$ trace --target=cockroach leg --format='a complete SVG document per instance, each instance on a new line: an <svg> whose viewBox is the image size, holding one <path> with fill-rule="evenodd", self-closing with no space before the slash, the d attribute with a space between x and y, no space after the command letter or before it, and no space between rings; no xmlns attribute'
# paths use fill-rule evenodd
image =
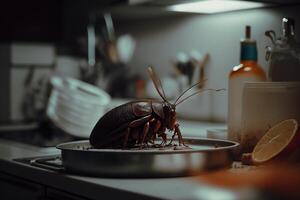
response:
<svg viewBox="0 0 300 200"><path fill-rule="evenodd" d="M157 120L154 127L154 133L157 133L161 126L161 122Z"/></svg>
<svg viewBox="0 0 300 200"><path fill-rule="evenodd" d="M154 117L149 121L150 123L149 132L148 132L146 140L147 144L149 142L150 144L154 144L154 139L153 139L156 132L155 128L157 121Z"/></svg>
<svg viewBox="0 0 300 200"><path fill-rule="evenodd" d="M146 123L144 126L143 134L139 137L138 142L137 144L140 145L140 148L143 148L143 145L140 144L143 144L145 137L147 134L149 129L149 125L149 121L151 117L151 115L146 115L148 116L145 116L139 119L137 119L129 123L128 127L131 128L136 128L140 126L146 122ZM146 131L145 129L146 125L147 123L148 125L147 125L148 127ZM126 137L129 137L130 133L126 133L129 135ZM126 143L127 145L127 140ZM127 139L128 141L128 138Z"/></svg>
<svg viewBox="0 0 300 200"><path fill-rule="evenodd" d="M144 126L142 134L142 138L140 142L141 145L140 148L143 148L145 139L149 131L150 124L148 121Z"/></svg>
<svg viewBox="0 0 300 200"><path fill-rule="evenodd" d="M183 140L181 132L179 128L179 124L177 122L175 125L175 133L177 134L179 142L179 146L184 145L182 146L188 147L188 146L184 144L184 140Z"/></svg>
<svg viewBox="0 0 300 200"><path fill-rule="evenodd" d="M126 146L128 141L129 136L131 131L130 132L130 128L127 128L127 133L126 131L125 138L123 144L123 148L124 150Z"/></svg>
<svg viewBox="0 0 300 200"><path fill-rule="evenodd" d="M161 146L165 146L167 142L167 136L164 132L160 132L162 133L159 133L159 135L162 139L163 140L161 144L159 145Z"/></svg>
<svg viewBox="0 0 300 200"><path fill-rule="evenodd" d="M152 131L150 136L150 140L152 144L154 144L157 136L156 132L157 134L158 132L161 127L161 123L160 121L155 119L154 123L153 121L153 126Z"/></svg>
<svg viewBox="0 0 300 200"><path fill-rule="evenodd" d="M175 130L170 141L167 146L171 146L176 135L176 134Z"/></svg>
<svg viewBox="0 0 300 200"><path fill-rule="evenodd" d="M145 116L139 119L137 119L129 123L129 127L133 128L138 127L145 123L146 122L148 122L151 117L151 115L146 115L148 116Z"/></svg>

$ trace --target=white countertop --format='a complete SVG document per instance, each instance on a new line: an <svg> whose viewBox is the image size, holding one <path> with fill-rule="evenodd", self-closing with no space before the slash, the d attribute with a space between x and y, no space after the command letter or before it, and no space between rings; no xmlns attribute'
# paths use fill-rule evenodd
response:
<svg viewBox="0 0 300 200"><path fill-rule="evenodd" d="M193 121L183 120L179 119L180 128L183 135L183 136L190 137L204 137L204 138L208 137L207 132L207 130L213 130L218 129L223 130L227 128L226 124L224 123L207 122Z"/></svg>

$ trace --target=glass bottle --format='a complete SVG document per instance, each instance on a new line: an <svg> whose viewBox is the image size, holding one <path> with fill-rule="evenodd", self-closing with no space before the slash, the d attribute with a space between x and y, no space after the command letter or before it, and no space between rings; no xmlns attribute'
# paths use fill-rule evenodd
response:
<svg viewBox="0 0 300 200"><path fill-rule="evenodd" d="M269 49L267 53L270 58L270 63L268 73L268 78L272 81L300 81L300 44L296 42L295 35L295 21L290 18L282 18L282 36L277 39L270 38L273 40L274 47Z"/></svg>
<svg viewBox="0 0 300 200"><path fill-rule="evenodd" d="M242 39L240 43L241 48L240 55L240 64L234 67L233 68L229 75L228 112L228 135L229 139L239 142L241 142L241 133L242 123L241 119L242 115L242 102L243 84L246 82L251 82L264 81L266 80L266 76L264 71L261 67L257 62L257 50L256 41L251 39L251 27L246 25L245 34L245 39Z"/></svg>

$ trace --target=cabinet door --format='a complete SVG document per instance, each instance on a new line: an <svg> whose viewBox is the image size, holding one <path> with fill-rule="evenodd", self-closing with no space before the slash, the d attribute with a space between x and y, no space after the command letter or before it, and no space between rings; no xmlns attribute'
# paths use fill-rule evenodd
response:
<svg viewBox="0 0 300 200"><path fill-rule="evenodd" d="M42 199L45 195L45 188L41 185L12 176L2 173L0 173L0 196L1 200L35 200Z"/></svg>
<svg viewBox="0 0 300 200"><path fill-rule="evenodd" d="M88 200L88 199L75 195L54 189L50 188L47 188L46 195L46 200Z"/></svg>

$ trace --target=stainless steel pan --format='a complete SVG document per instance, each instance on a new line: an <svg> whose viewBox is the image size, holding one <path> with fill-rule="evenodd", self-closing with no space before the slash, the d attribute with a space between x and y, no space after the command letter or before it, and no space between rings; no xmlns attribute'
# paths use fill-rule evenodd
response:
<svg viewBox="0 0 300 200"><path fill-rule="evenodd" d="M204 170L216 168L227 167L232 163L232 152L239 144L231 141L207 139L185 138L184 141L192 149L185 149L175 150L170 148L162 149L137 149L133 150L111 149L92 149L88 140L65 143L58 145L57 148L61 150L62 160L63 165L67 171L79 174L109 177L161 177L184 176L196 172L200 172Z"/></svg>

